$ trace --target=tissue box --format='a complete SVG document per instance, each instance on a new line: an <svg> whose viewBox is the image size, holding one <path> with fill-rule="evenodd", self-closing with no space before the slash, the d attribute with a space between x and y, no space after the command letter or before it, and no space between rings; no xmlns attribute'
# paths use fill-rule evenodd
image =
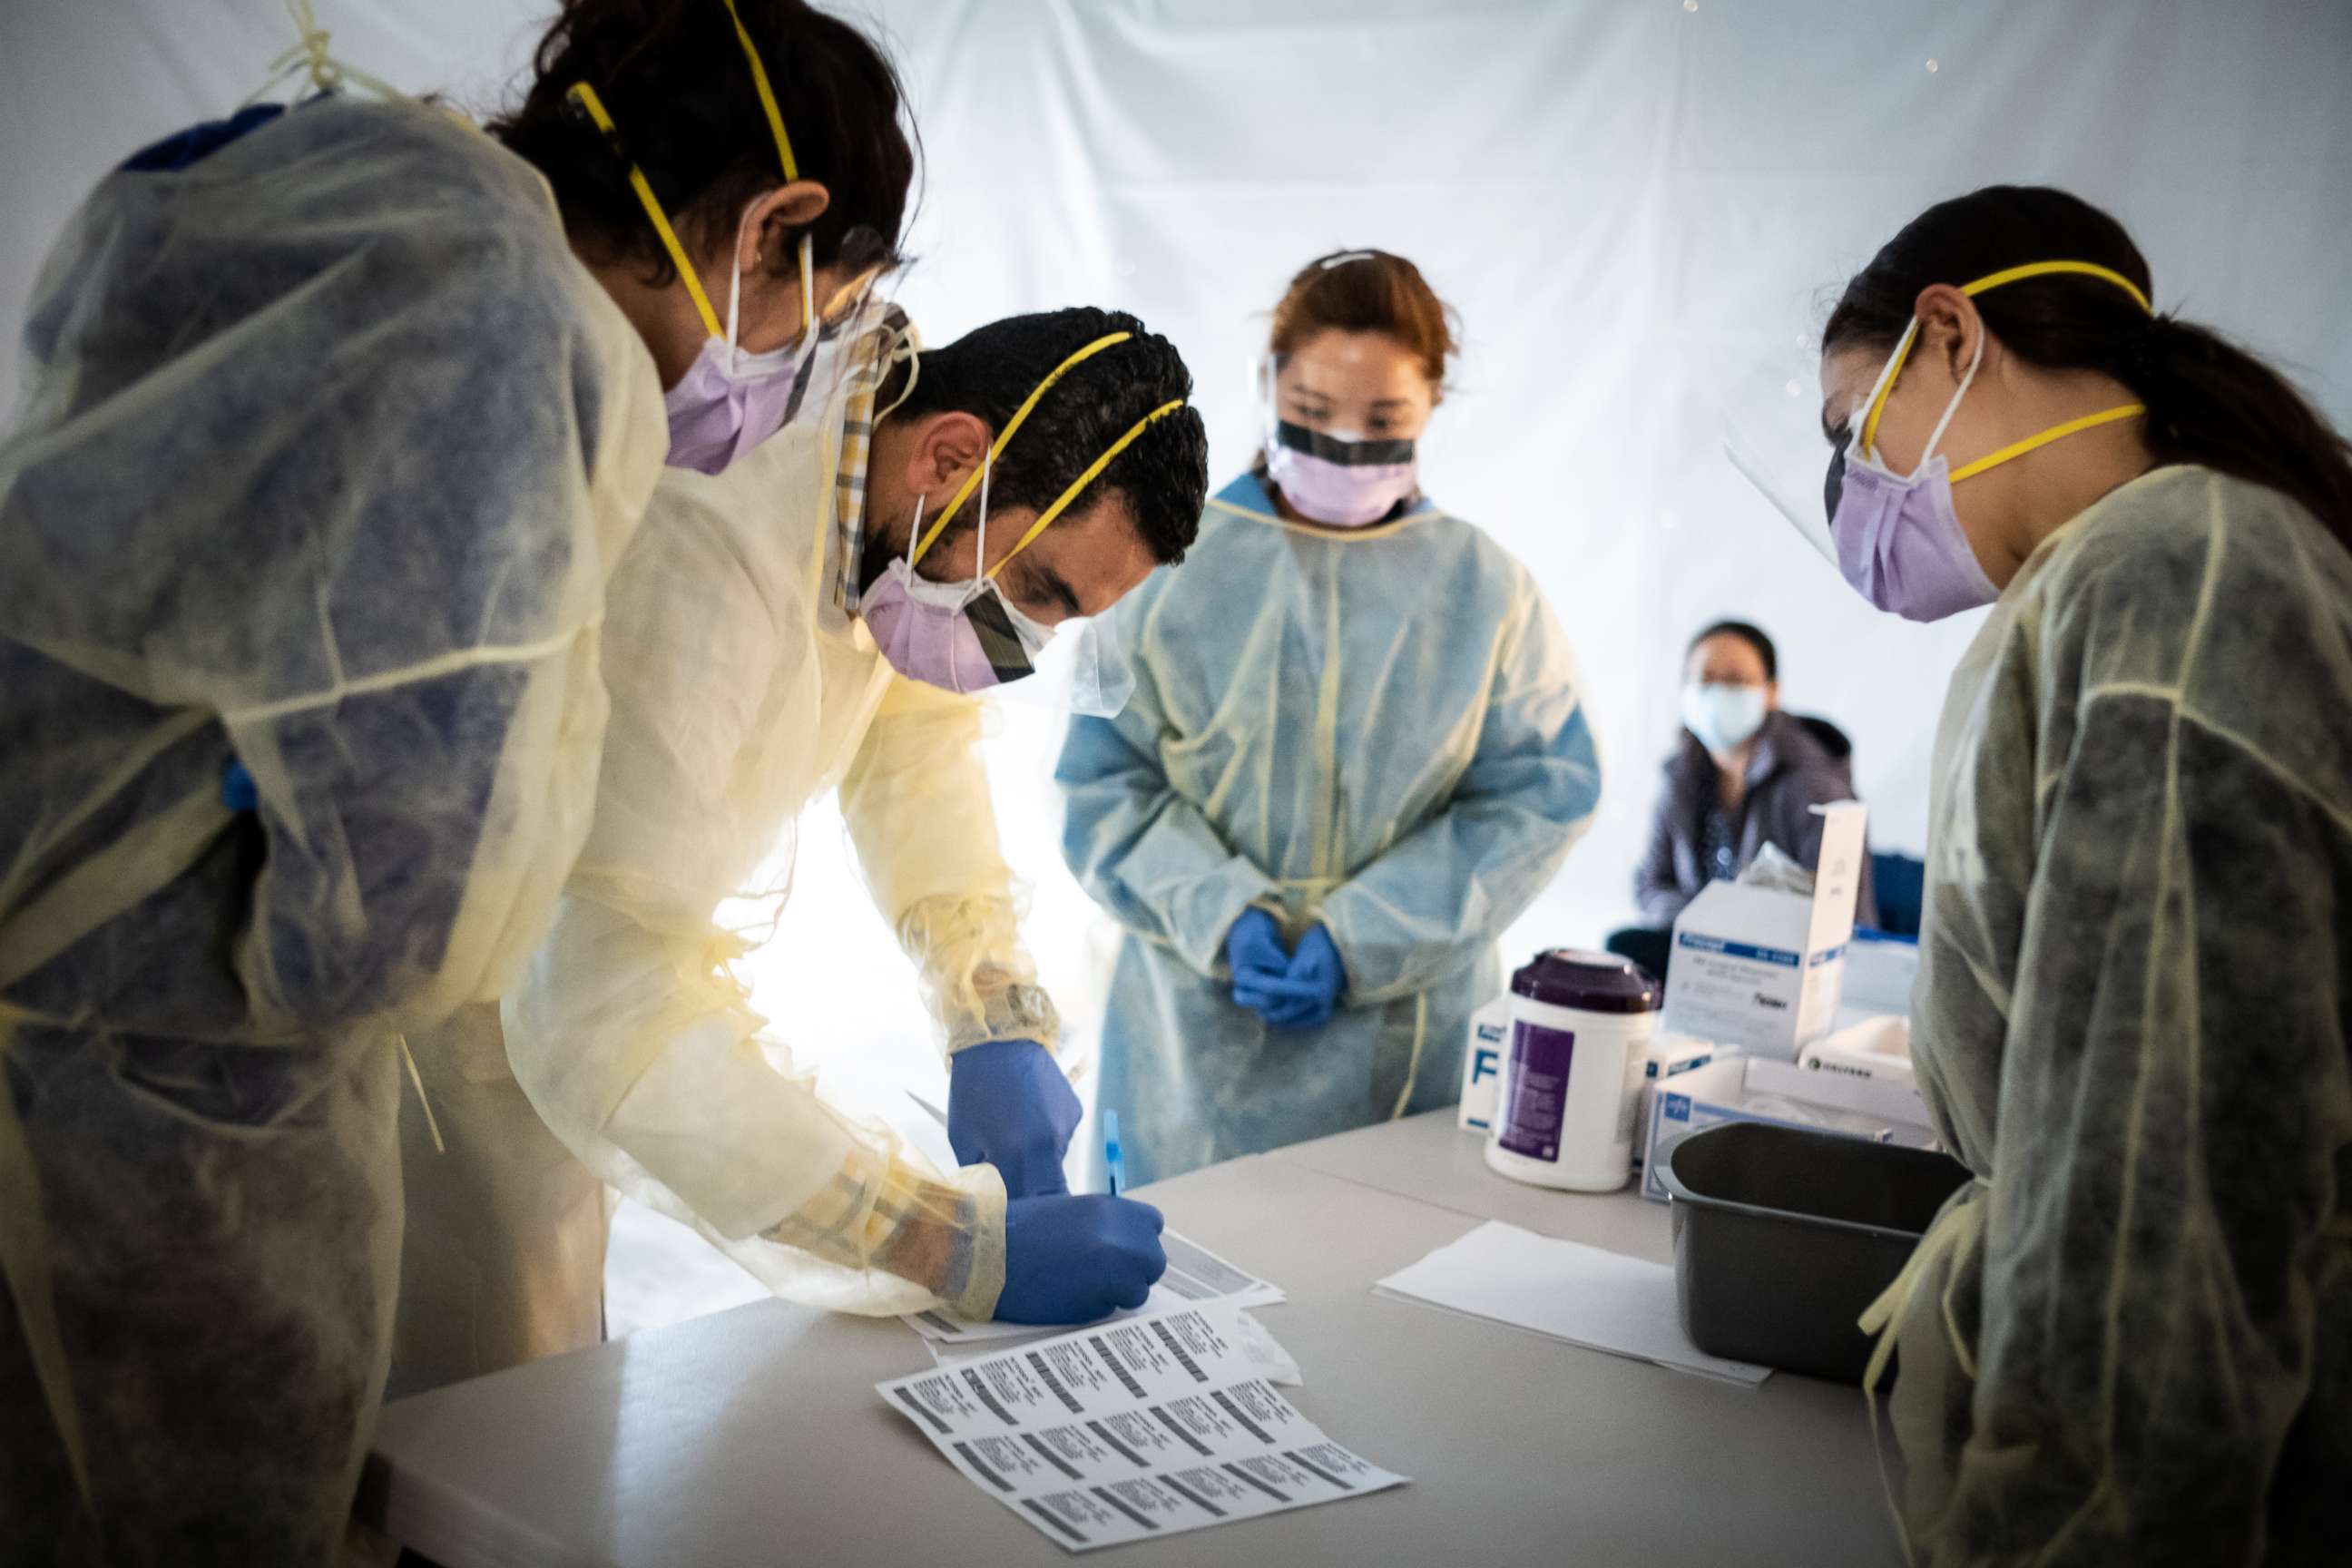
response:
<svg viewBox="0 0 2352 1568"><path fill-rule="evenodd" d="M1457 1122L1458 1129L1485 1136L1489 1130L1496 1101L1504 1054L1509 1035L1510 999L1507 994L1481 1007L1472 1016L1465 1057Z"/></svg>
<svg viewBox="0 0 2352 1568"><path fill-rule="evenodd" d="M1713 1042L1689 1036L1665 1035L1654 1038L1646 1054L1635 1121L1636 1130L1648 1127L1655 1097L1660 1086L1710 1065L1720 1056L1738 1055L1737 1048L1718 1047ZM1638 1170L1646 1152L1643 1139L1637 1136L1633 1148L1633 1166Z"/></svg>
<svg viewBox="0 0 2352 1568"><path fill-rule="evenodd" d="M1759 1059L1750 1063L1743 1087L1751 1105L1759 1096L1780 1095L1884 1125L1888 1141L1907 1147L1928 1149L1940 1148L1922 1096L1912 1080L1897 1079L1866 1079L1804 1065Z"/></svg>
<svg viewBox="0 0 2352 1568"><path fill-rule="evenodd" d="M1641 1188L1643 1195L1664 1203L1669 1196L1660 1178L1659 1151L1684 1133L1728 1121L1751 1121L1832 1132L1883 1143L1897 1142L1891 1120L1811 1102L1759 1106L1750 1101L1749 1077L1764 1068L1754 1094L1794 1102L1801 1098L1782 1085L1780 1074L1790 1075L1800 1089L1816 1076L1790 1064L1735 1055L1717 1058L1658 1087L1643 1142L1645 1171Z"/></svg>
<svg viewBox="0 0 2352 1568"><path fill-rule="evenodd" d="M1920 953L1916 939L1857 928L1846 952L1841 996L1844 1006L1864 1017L1890 1014L1907 1015Z"/></svg>
<svg viewBox="0 0 2352 1568"><path fill-rule="evenodd" d="M1856 801L1812 808L1825 818L1811 897L1717 880L1702 890L1675 922L1672 964L1661 1027L1667 1032L1694 1035L1793 1060L1800 1046L1829 1031L1837 1011L1864 851L1865 808Z"/></svg>
<svg viewBox="0 0 2352 1568"><path fill-rule="evenodd" d="M1804 1047L1799 1055L1800 1067L1848 1079L1899 1085L1907 1089L1916 1087L1916 1070L1910 1056L1908 1020L1902 1016L1889 1015L1865 1018Z"/></svg>

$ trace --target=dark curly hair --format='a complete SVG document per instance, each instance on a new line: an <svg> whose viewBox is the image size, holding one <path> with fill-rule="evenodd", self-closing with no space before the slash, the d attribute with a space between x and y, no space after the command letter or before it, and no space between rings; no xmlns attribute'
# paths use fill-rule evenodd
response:
<svg viewBox="0 0 2352 1568"><path fill-rule="evenodd" d="M898 412L901 417L954 411L974 415L1000 431L1039 383L1072 353L1106 334L1125 331L1132 336L1073 367L1040 399L991 469L991 504L1042 510L1138 421L1168 402L1190 398L1192 378L1175 347L1128 313L1082 307L1011 317L980 327L946 346L921 353L912 392ZM1114 459L1094 484L1124 496L1144 543L1161 564L1180 562L1197 535L1208 484L1206 433L1199 413L1189 405L1157 421Z"/></svg>

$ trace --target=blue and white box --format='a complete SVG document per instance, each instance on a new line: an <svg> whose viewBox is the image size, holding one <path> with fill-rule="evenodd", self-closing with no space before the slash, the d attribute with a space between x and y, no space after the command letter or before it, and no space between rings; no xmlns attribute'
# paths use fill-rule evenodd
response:
<svg viewBox="0 0 2352 1568"><path fill-rule="evenodd" d="M1657 1088L1643 1144L1645 1152L1642 1195L1663 1203L1669 1198L1660 1176L1660 1153L1667 1145L1688 1132L1730 1121L1748 1121L1835 1133L1883 1143L1896 1142L1896 1128L1886 1119L1828 1105L1801 1101L1779 1091L1785 1074L1797 1074L1796 1083L1816 1077L1784 1064L1735 1055L1718 1058Z"/></svg>
<svg viewBox="0 0 2352 1568"><path fill-rule="evenodd" d="M1717 880L1702 890L1676 921L1661 1031L1696 1036L1792 1061L1801 1046L1829 1031L1838 1012L1845 952L1852 934L1864 849L1865 806L1852 801L1812 808L1824 818L1812 896Z"/></svg>

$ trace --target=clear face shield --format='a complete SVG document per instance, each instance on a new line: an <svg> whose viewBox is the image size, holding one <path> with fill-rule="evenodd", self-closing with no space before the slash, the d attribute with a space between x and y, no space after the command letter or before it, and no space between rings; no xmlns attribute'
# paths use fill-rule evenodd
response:
<svg viewBox="0 0 2352 1568"><path fill-rule="evenodd" d="M1727 461L1815 552L1835 568L1839 559L1829 521L1834 503L1842 446L1833 453L1825 498L1822 462L1824 437L1819 420L1819 405L1804 377L1790 374L1782 366L1764 366L1740 380L1717 409L1719 446Z"/></svg>

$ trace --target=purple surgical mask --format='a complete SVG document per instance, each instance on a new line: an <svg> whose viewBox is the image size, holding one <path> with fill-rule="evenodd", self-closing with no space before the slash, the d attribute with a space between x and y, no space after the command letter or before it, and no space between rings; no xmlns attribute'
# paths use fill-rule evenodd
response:
<svg viewBox="0 0 2352 1568"><path fill-rule="evenodd" d="M1287 421L1278 421L1266 448L1267 476L1295 509L1308 519L1334 527L1364 527L1380 521L1417 491L1417 464L1412 439L1364 439L1352 432L1320 432Z"/></svg>
<svg viewBox="0 0 2352 1568"><path fill-rule="evenodd" d="M1955 512L1948 466L1936 448L1982 361L1982 335L1970 365L1927 443L1920 462L1907 477L1895 475L1863 448L1859 436L1832 454L1825 495L1840 571L1852 587L1880 610L1927 623L1993 603L2000 595L1979 563ZM1891 378L1912 338L1907 332L1854 418L1863 421L1891 390Z"/></svg>
<svg viewBox="0 0 2352 1568"><path fill-rule="evenodd" d="M805 234L801 240L803 306L803 331L794 342L763 354L745 353L737 346L741 269L740 248L731 277L726 336L706 338L695 361L663 397L671 432L667 464L709 474L719 473L784 427L804 407L824 333L818 329L814 318L811 241Z"/></svg>
<svg viewBox="0 0 2352 1568"><path fill-rule="evenodd" d="M1037 656L1052 639L1054 632L1016 610L988 577L939 583L920 576L914 565L915 542L921 537L922 499L919 495L909 531L909 552L891 559L884 571L860 595L858 611L884 658L900 675L955 692L971 693L1030 676ZM984 458L980 501L979 560L986 560L987 479L990 458Z"/></svg>

